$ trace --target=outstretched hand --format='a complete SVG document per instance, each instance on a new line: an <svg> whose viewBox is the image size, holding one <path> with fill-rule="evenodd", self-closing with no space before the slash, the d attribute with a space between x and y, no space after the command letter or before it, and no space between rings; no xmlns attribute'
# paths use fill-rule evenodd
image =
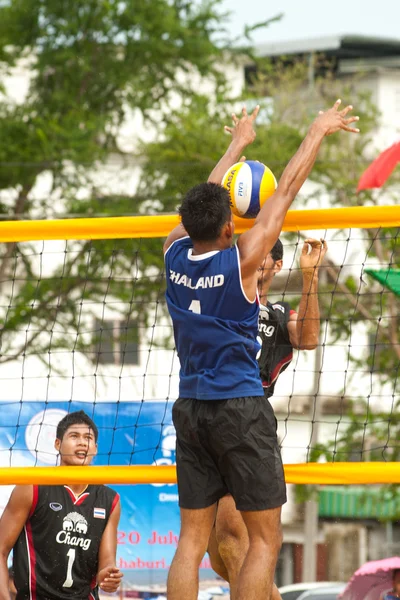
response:
<svg viewBox="0 0 400 600"><path fill-rule="evenodd" d="M332 107L326 111L320 111L318 116L315 120L313 124L314 127L322 128L325 136L327 136L342 130L353 133L359 133L360 129L351 126L351 124L359 120L359 116L353 116L347 117L348 113L353 109L353 105L349 105L344 108L345 109L339 110L342 101L339 98Z"/></svg>
<svg viewBox="0 0 400 600"><path fill-rule="evenodd" d="M308 274L313 276L318 270L328 249L326 241L322 239L318 240L309 238L305 240L300 258L300 267L303 275Z"/></svg>
<svg viewBox="0 0 400 600"><path fill-rule="evenodd" d="M234 112L232 115L233 127L225 126L224 130L232 135L232 139L241 141L244 147L252 143L256 137L256 133L254 129L254 124L260 108L258 104L250 115L248 115L246 107L243 107L242 112L242 117L239 119Z"/></svg>
<svg viewBox="0 0 400 600"><path fill-rule="evenodd" d="M231 134L232 140L229 145L228 149L209 175L208 182L215 183L220 185L223 178L229 168L238 161L238 159L241 155L240 162L246 161L245 156L241 156L247 146L253 142L256 136L254 128L254 123L259 111L258 105L249 116L245 107L242 110L242 116L240 119L233 113L232 115L233 127L225 126L225 131Z"/></svg>

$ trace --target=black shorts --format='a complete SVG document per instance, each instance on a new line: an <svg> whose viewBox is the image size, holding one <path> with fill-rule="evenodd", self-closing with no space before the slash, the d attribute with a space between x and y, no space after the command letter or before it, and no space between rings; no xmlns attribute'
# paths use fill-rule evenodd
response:
<svg viewBox="0 0 400 600"><path fill-rule="evenodd" d="M179 398L174 404L172 413L177 437L176 453L179 499L180 508L197 509L209 507L229 492L234 497L237 509L243 511L264 510L282 506L286 501L286 488L283 468L276 430L276 420L270 402L263 397L248 397L211 401Z"/></svg>

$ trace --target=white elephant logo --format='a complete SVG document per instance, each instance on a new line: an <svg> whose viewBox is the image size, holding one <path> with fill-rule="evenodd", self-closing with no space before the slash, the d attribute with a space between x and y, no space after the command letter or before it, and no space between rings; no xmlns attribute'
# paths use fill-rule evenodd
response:
<svg viewBox="0 0 400 600"><path fill-rule="evenodd" d="M86 535L88 528L88 524L85 518L81 514L76 512L73 512L66 515L63 520L63 531L72 531L76 533Z"/></svg>

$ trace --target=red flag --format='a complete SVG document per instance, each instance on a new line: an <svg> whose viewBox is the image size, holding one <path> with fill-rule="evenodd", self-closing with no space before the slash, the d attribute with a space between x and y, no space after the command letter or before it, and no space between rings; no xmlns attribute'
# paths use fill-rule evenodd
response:
<svg viewBox="0 0 400 600"><path fill-rule="evenodd" d="M377 159L372 162L369 167L365 170L358 183L357 192L365 189L378 188L384 184L396 166L400 161L400 142L397 142L379 155Z"/></svg>

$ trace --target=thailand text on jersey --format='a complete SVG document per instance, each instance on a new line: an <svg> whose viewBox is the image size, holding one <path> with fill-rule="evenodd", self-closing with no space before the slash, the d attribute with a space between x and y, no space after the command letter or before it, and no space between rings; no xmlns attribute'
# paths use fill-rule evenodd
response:
<svg viewBox="0 0 400 600"><path fill-rule="evenodd" d="M244 293L241 280L239 253L237 246L220 251L214 251L194 256L192 252L193 242L187 237L174 242L167 251L165 256L167 287L166 298L174 329L175 343L181 361L179 397L207 400L263 395L256 356L260 348L257 338L258 315L259 309L258 300L249 301Z"/></svg>
<svg viewBox="0 0 400 600"><path fill-rule="evenodd" d="M264 394L268 398L273 395L276 381L280 374L287 368L293 357L293 347L290 341L288 329L287 325L289 320L290 314L294 312L290 308L289 304L285 302L277 302L273 304L268 302L265 306L261 304L260 309L258 329L259 341L261 345L261 351L258 358L261 379L264 390Z"/></svg>
<svg viewBox="0 0 400 600"><path fill-rule="evenodd" d="M96 580L100 542L109 518L119 499L118 494L110 488L100 485L89 485L83 493L77 497L68 486L33 486L33 502L29 517L14 547L14 555L13 559L15 584L18 591L17 600L64 600L73 599L80 600L97 598Z"/></svg>

